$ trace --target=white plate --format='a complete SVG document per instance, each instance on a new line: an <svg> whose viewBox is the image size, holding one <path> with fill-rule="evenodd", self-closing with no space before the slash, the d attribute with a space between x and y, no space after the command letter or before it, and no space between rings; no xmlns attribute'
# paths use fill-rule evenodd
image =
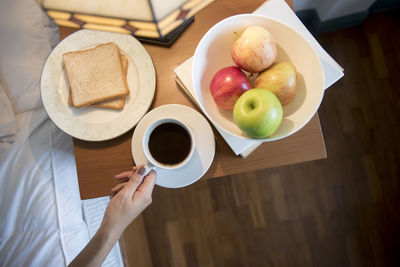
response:
<svg viewBox="0 0 400 267"><path fill-rule="evenodd" d="M172 188L180 188L192 184L201 178L209 168L213 160L215 152L215 142L213 132L207 120L198 112L193 109L183 105L173 104L161 106L147 113L137 125L133 134L131 148L134 161L136 165L146 164L147 160L143 151L142 139L147 128L156 121L165 118L171 118L182 121L189 126L194 135L195 141L195 149L192 157L188 163L180 168L175 170L171 170L157 169L157 177L156 184L163 187Z"/></svg>
<svg viewBox="0 0 400 267"><path fill-rule="evenodd" d="M146 49L142 46L140 42L130 35L106 32L85 30L80 30L68 36L56 46L47 59L43 68L40 83L40 89L42 101L45 109L52 121L63 131L72 136L83 140L92 141L102 141L111 139L123 134L136 125L149 108L153 99L155 90L155 70L151 59ZM130 90L130 94L126 97L124 109L119 111L95 107L90 106L78 109L68 105L69 85L62 58L63 54L70 51L76 51L93 47L99 44L107 42L113 42L117 44L124 55L128 57L129 63L127 77L128 86Z"/></svg>
<svg viewBox="0 0 400 267"><path fill-rule="evenodd" d="M196 100L207 117L216 125L232 135L247 140L254 140L266 142L284 138L293 134L302 128L314 115L320 106L324 93L324 73L318 56L306 39L289 26L272 18L251 14L243 14L227 18L214 25L203 37L196 48L193 60L192 79ZM258 25L266 28L275 39L278 50L277 62L284 61L289 61L296 67L297 73L296 95L292 102L283 108L283 120L277 131L269 137L261 139L252 139L242 132L238 126L234 123L232 111L224 111L216 106L209 89L211 80L217 71L224 67L235 65L231 56L231 48L237 37L236 32L240 32L250 25Z"/></svg>

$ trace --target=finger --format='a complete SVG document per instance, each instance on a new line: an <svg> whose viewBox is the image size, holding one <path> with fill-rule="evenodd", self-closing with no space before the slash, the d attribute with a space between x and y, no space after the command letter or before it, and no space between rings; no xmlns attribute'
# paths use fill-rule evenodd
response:
<svg viewBox="0 0 400 267"><path fill-rule="evenodd" d="M111 198L112 198L118 194L121 190L114 192L111 194Z"/></svg>
<svg viewBox="0 0 400 267"><path fill-rule="evenodd" d="M151 170L147 176L144 179L142 183L139 187L138 190L139 190L146 194L151 195L154 188L157 175L157 173L153 170Z"/></svg>
<svg viewBox="0 0 400 267"><path fill-rule="evenodd" d="M132 171L126 171L124 172L123 172L119 174L115 175L115 177L114 178L118 180L124 179L128 179L135 173Z"/></svg>
<svg viewBox="0 0 400 267"><path fill-rule="evenodd" d="M111 198L112 198L119 193L120 193L120 192L123 188L124 187L114 190L116 191L111 191Z"/></svg>
<svg viewBox="0 0 400 267"><path fill-rule="evenodd" d="M138 170L140 166L142 166L144 165L140 165L138 166L134 166L132 167L132 171L126 171L116 175L115 176L114 178L118 180L129 180L130 177Z"/></svg>
<svg viewBox="0 0 400 267"><path fill-rule="evenodd" d="M126 195L132 197L134 193L143 181L143 175L145 171L145 169L144 167L140 167L136 172L135 174L130 177L129 181L126 186L122 189Z"/></svg>
<svg viewBox="0 0 400 267"><path fill-rule="evenodd" d="M111 193L115 193L121 190L127 183L128 182L126 182L118 184L111 189Z"/></svg>
<svg viewBox="0 0 400 267"><path fill-rule="evenodd" d="M139 166L134 166L133 165L132 170L134 174L139 168L145 166L143 165L137 165Z"/></svg>
<svg viewBox="0 0 400 267"><path fill-rule="evenodd" d="M124 183L129 181L129 178L123 178L119 179L115 179L118 180L118 183Z"/></svg>

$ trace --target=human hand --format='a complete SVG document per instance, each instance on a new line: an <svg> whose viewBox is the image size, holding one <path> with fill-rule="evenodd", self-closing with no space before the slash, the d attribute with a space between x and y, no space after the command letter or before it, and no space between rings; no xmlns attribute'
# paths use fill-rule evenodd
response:
<svg viewBox="0 0 400 267"><path fill-rule="evenodd" d="M133 167L131 171L126 171L115 176L116 179L123 183L120 183L111 190L113 196L106 209L102 224L103 228L108 230L110 234L115 235L119 237L126 228L152 201L151 195L155 184L155 180L157 175L155 171L152 170L146 177L142 177L145 171L144 167Z"/></svg>

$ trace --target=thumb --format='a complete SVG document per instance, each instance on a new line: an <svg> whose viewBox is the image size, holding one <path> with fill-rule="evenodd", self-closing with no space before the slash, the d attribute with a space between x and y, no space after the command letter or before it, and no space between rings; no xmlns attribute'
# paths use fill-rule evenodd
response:
<svg viewBox="0 0 400 267"><path fill-rule="evenodd" d="M141 167L136 170L136 171L129 179L126 186L122 189L123 193L131 197L132 197L134 193L140 185L142 182L144 177L143 175L145 172L145 168L143 167Z"/></svg>

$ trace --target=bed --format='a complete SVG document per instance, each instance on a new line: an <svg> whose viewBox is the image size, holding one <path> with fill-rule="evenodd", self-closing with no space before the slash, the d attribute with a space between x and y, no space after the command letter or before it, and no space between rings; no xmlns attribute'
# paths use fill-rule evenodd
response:
<svg viewBox="0 0 400 267"><path fill-rule="evenodd" d="M58 28L45 14L34 0L1 0L0 5L0 210L0 266L67 266L87 243L99 226L109 198L102 198L82 201L80 197L73 149L72 138L61 131L47 116L40 100L39 83L42 66L51 50L59 41ZM120 249L117 243L103 265L115 266L122 265Z"/></svg>

